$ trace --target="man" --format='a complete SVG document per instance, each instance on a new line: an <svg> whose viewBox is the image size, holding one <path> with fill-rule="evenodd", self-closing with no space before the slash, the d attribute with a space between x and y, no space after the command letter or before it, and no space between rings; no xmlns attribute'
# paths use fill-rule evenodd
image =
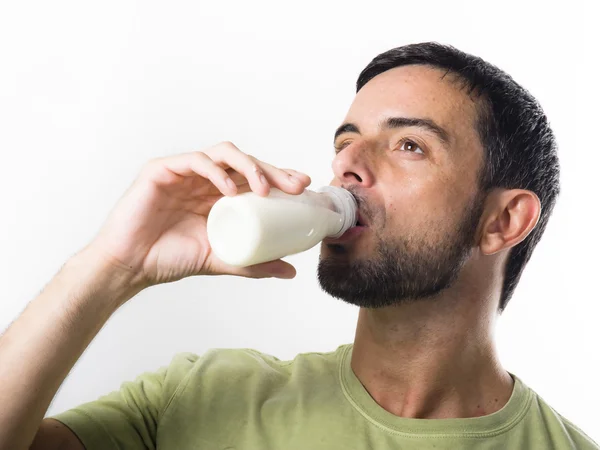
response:
<svg viewBox="0 0 600 450"><path fill-rule="evenodd" d="M323 241L318 273L322 288L331 295L360 307L355 342L328 353L307 353L285 362L253 350L213 350L204 355L180 354L166 367L122 385L121 390L52 418L42 418L61 383L93 337L120 306L147 287L193 275L226 274L258 278L295 276L294 268L281 260L241 269L226 266L212 254L205 235L206 215L218 197L251 190L265 196L272 185L295 195L311 183L307 175L260 162L227 142L203 151L151 160L112 212L98 236L67 264L0 339L0 449L71 449L393 449L598 449L589 437L557 413L517 377L500 367L492 336L494 322L511 297L522 272L546 226L559 192L559 169L554 138L543 111L531 95L500 70L478 58L433 42L397 48L376 57L359 76L356 97L335 136L334 185L349 189L359 201L361 225L340 239Z"/></svg>

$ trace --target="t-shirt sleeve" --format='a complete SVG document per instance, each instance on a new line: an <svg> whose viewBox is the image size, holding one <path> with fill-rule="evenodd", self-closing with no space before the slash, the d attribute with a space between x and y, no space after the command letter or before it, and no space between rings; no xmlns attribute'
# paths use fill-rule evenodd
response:
<svg viewBox="0 0 600 450"><path fill-rule="evenodd" d="M157 431L162 415L185 382L187 377L199 356L189 353L182 353L175 356L169 365L154 372L141 374L134 381L124 382L118 390L103 396L96 400L50 417L63 423L77 435L87 450L126 449L155 449Z"/></svg>
<svg viewBox="0 0 600 450"><path fill-rule="evenodd" d="M563 421L563 425L569 436L572 442L574 443L577 450L599 450L600 446L595 442L583 431L571 422L561 416Z"/></svg>

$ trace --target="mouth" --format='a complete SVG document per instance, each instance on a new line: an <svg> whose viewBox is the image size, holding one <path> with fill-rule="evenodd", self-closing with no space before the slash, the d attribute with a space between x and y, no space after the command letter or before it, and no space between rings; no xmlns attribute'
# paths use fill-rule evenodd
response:
<svg viewBox="0 0 600 450"><path fill-rule="evenodd" d="M368 225L360 211L357 214L357 220L354 226L347 230L341 237L337 238L329 238L324 239L323 243L330 245L337 245L347 243L356 240L359 236L365 232L368 227Z"/></svg>
<svg viewBox="0 0 600 450"><path fill-rule="evenodd" d="M357 220L354 226L355 227L367 227L368 225L364 218L364 216L358 210L357 215Z"/></svg>

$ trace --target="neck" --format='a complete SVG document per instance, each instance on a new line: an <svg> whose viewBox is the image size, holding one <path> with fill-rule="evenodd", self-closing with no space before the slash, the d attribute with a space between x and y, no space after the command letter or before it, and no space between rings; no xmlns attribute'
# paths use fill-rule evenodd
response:
<svg viewBox="0 0 600 450"><path fill-rule="evenodd" d="M445 298L436 298L380 309L361 309L358 322L351 363L353 371L369 393L380 406L397 416L416 418L447 418L474 417L490 414L504 407L512 392L513 380L499 363L493 342L493 327L496 315L495 308L496 302L474 297L452 297L446 293Z"/></svg>

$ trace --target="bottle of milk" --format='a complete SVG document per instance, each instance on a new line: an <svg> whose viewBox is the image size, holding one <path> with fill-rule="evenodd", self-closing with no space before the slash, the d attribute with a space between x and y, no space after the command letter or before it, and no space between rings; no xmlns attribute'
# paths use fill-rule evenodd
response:
<svg viewBox="0 0 600 450"><path fill-rule="evenodd" d="M226 263L234 266L243 267L274 260L310 249L326 237L340 237L357 222L357 204L353 195L345 189L326 185L317 191L306 190L298 195L287 194L276 188L271 188L270 193L266 198L251 192L240 194L233 197L223 197L214 204L209 214L207 222L207 231L209 242L216 256Z"/></svg>

